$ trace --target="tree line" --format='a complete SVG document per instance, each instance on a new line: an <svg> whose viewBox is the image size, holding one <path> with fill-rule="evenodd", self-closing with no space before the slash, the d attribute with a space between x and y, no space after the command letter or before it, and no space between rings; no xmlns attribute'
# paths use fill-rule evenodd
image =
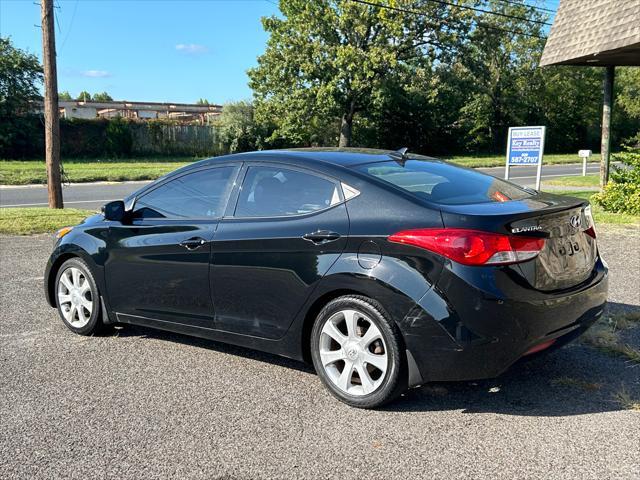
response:
<svg viewBox="0 0 640 480"><path fill-rule="evenodd" d="M574 67L538 67L550 21L545 10L524 3L495 0L453 3L430 0L365 1L361 0L280 0L281 15L263 18L263 27L270 35L264 54L258 58L258 65L248 72L254 95L253 104L243 102L226 106L230 116L236 117L243 110L242 128L235 128L237 133L251 132L253 137L235 141L251 145L247 148L290 146L329 145L392 148L403 146L424 153L492 153L504 150L509 125L548 125L547 151L565 152L585 148L599 151L603 69ZM640 68L618 68L614 120L614 146L640 140Z"/></svg>
<svg viewBox="0 0 640 480"><path fill-rule="evenodd" d="M279 0L280 14L263 18L263 27L270 36L256 67L247 71L254 99L226 104L218 121L220 143L215 151L243 151L256 149L313 146L357 146L394 149L405 146L416 152L437 155L498 153L504 150L509 125L547 125L547 152L571 152L584 148L599 151L603 70L595 67L538 67L549 25L548 12L531 4L502 0L313 0ZM36 57L13 47L9 39L0 38L0 152L17 151L10 147L28 143L32 131L21 119L40 97L38 86L42 80L42 69ZM617 68L613 129L613 150L625 144L640 144L640 68ZM74 98L81 100L111 101L109 94L81 92ZM61 92L60 99L74 99L68 92ZM208 104L203 97L197 103Z"/></svg>

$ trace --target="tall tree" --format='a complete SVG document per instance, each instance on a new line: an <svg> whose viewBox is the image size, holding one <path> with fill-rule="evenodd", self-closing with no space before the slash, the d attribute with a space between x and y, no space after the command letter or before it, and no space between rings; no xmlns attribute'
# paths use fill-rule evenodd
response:
<svg viewBox="0 0 640 480"><path fill-rule="evenodd" d="M98 102L106 102L113 101L113 98L105 91L103 92L95 93L92 98L93 101Z"/></svg>
<svg viewBox="0 0 640 480"><path fill-rule="evenodd" d="M351 145L354 117L370 108L373 99L387 81L397 75L407 61L417 56L437 57L445 54L457 41L459 32L468 29L469 11L449 7L445 2L433 2L425 0L404 0L371 2L351 0L280 0L282 18L274 16L263 19L263 26L270 35L265 53L259 57L257 67L249 71L250 85L255 92L257 118L272 120L278 126L273 136L279 136L299 144L310 143L314 134L313 129L330 130L335 121L339 121L339 146Z"/></svg>
<svg viewBox="0 0 640 480"><path fill-rule="evenodd" d="M25 122L24 116L36 110L34 103L42 100L39 89L43 79L43 69L36 56L14 47L9 38L0 37L0 156L11 157L24 155L25 148L31 139L26 136L32 133L33 128Z"/></svg>
<svg viewBox="0 0 640 480"><path fill-rule="evenodd" d="M463 68L460 72L463 76L463 84L468 96L460 112L460 121L464 124L468 139L476 148L497 151L501 148L507 126L524 122L535 113L529 109L536 108L536 101L530 102L535 94L534 88L539 82L538 59L544 47L542 24L546 17L534 8L526 5L494 1L483 6L488 13L479 13L474 23L474 27L457 60Z"/></svg>
<svg viewBox="0 0 640 480"><path fill-rule="evenodd" d="M91 95L88 91L84 91L84 90L80 92L77 97L76 100L81 101L90 101L92 100L92 96Z"/></svg>
<svg viewBox="0 0 640 480"><path fill-rule="evenodd" d="M58 94L58 97L60 101L72 101L73 99L72 97L68 91L63 91Z"/></svg>

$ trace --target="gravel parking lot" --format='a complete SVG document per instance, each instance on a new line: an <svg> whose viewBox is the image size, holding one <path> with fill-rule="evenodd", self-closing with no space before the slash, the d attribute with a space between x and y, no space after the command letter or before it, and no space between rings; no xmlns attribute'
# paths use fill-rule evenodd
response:
<svg viewBox="0 0 640 480"><path fill-rule="evenodd" d="M473 383L432 385L413 390L396 403L381 411L361 411L340 404L325 391L309 366L265 354L203 340L129 326L109 336L85 338L70 333L43 299L42 272L52 245L51 236L0 237L0 478L339 478L343 480L354 478L640 478L640 412L625 409L615 396L621 392L640 400L640 367L582 344L573 344L553 354L515 367L497 380ZM611 309L640 309L640 230L600 229L600 246L611 270ZM625 342L640 349L640 326L625 333Z"/></svg>

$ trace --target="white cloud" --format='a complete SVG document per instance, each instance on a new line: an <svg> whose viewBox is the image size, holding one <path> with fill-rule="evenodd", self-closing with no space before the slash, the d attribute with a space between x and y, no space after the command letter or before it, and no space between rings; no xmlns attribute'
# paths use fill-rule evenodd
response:
<svg viewBox="0 0 640 480"><path fill-rule="evenodd" d="M207 46L198 44L177 44L175 47L176 50L181 53L191 55L196 55L208 53L209 50Z"/></svg>
<svg viewBox="0 0 640 480"><path fill-rule="evenodd" d="M89 70L85 71L82 71L81 74L83 77L96 78L103 78L110 77L111 73L107 71L101 70Z"/></svg>

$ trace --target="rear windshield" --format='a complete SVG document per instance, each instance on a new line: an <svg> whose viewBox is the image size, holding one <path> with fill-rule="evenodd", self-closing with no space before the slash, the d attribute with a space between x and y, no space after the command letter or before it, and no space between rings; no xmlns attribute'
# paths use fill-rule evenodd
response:
<svg viewBox="0 0 640 480"><path fill-rule="evenodd" d="M434 160L408 160L403 163L394 161L358 165L356 169L399 187L423 199L440 204L450 205L476 203L502 202L527 198L533 195L526 190L515 185L483 173Z"/></svg>

